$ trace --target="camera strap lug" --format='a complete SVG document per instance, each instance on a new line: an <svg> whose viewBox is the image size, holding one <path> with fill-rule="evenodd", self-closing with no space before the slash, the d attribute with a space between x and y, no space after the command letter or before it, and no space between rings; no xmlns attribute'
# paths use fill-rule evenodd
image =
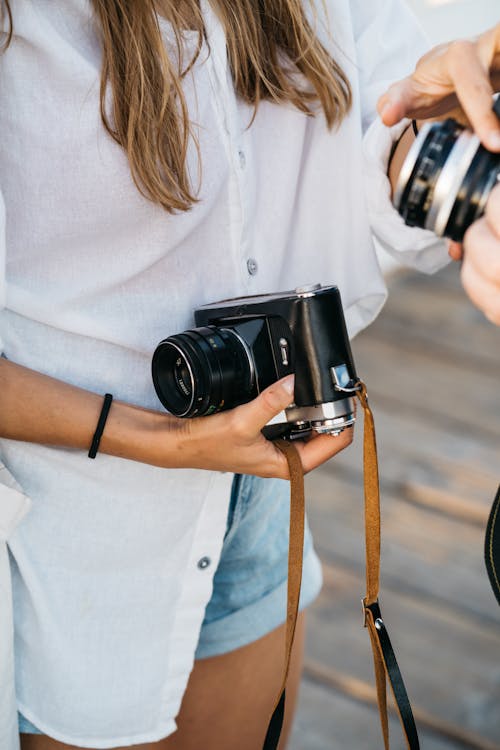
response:
<svg viewBox="0 0 500 750"><path fill-rule="evenodd" d="M346 364L342 364L330 368L330 371L335 390L341 392L352 394L354 394L361 389L361 381L350 378L349 372Z"/></svg>

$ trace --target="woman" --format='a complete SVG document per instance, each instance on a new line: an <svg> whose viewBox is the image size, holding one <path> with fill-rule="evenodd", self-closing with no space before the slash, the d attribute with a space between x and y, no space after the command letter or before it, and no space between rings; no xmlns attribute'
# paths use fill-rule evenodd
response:
<svg viewBox="0 0 500 750"><path fill-rule="evenodd" d="M375 119L375 101L390 82L410 70L426 45L403 3L393 0L334 0L311 7L297 0L161 3L115 0L73 0L59 4L11 0L4 13L4 41L7 46L11 11L14 33L1 60L0 183L4 201L5 305L1 314L0 415L3 534L8 540L12 578L16 697L24 750L120 747L251 750L261 746L280 680L285 605L288 489L286 463L278 450L261 436L261 428L293 400L293 381L282 381L235 410L194 420L177 420L161 411L150 381L150 359L157 341L191 326L194 307L223 298L281 290L316 281L340 286L351 337L372 321L387 296L372 237L422 270L435 271L447 258L430 234L406 228L391 206L387 168L392 146L394 171L414 137L406 124L387 131ZM347 430L339 437L322 436L298 446L306 472L347 447L352 437ZM315 597L321 582L318 560L306 535L302 609ZM105 392L115 395L95 462L87 457ZM300 637L287 693L287 732L300 672ZM4 732L13 743L13 720Z"/></svg>

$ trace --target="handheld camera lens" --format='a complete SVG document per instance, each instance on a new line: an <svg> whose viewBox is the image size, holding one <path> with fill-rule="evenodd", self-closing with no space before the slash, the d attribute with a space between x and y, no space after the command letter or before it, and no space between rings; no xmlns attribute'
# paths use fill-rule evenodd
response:
<svg viewBox="0 0 500 750"><path fill-rule="evenodd" d="M152 365L153 382L158 396L165 408L174 415L180 417L205 416L237 405L249 400L253 395L253 367L249 353L242 339L231 329L208 326L203 328L193 329L170 337L161 342L154 353Z"/></svg>
<svg viewBox="0 0 500 750"><path fill-rule="evenodd" d="M455 241L461 242L469 226L484 213L487 200L500 175L500 155L491 153L482 146L477 136L453 120L449 119L441 123L425 124L421 129L402 166L393 200L395 206L408 225L429 229L439 236L445 236Z"/></svg>

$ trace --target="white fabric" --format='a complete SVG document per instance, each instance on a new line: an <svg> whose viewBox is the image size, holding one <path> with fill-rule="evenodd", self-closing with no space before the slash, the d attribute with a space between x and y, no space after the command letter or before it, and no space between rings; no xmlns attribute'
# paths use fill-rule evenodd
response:
<svg viewBox="0 0 500 750"><path fill-rule="evenodd" d="M0 315L0 331L5 357L76 385L147 407L159 408L150 379L150 359L156 343L190 326L195 306L231 296L281 290L312 282L335 283L341 290L351 336L372 322L387 294L374 251L372 231L393 251L423 270L433 271L447 260L445 251L430 234L404 227L390 204L385 170L392 134L374 120L376 99L388 83L408 72L427 45L403 2L396 0L329 0L333 43L322 26L320 33L351 79L354 98L352 112L338 130L328 133L322 117L308 118L291 108L263 102L250 129L251 110L233 95L221 28L205 3L211 53L206 48L184 83L192 118L196 122L203 163L200 200L190 212L171 216L143 198L132 182L125 153L104 131L99 117L99 48L87 0L12 0L16 36L0 64L0 184L6 208L6 266L0 265L0 299L5 282L5 308ZM231 475L185 470L166 471L103 455L90 462L83 452L1 440L1 459L32 503L32 511L10 534L18 708L38 727L63 743L103 748L156 740L171 733L187 680L224 533ZM2 660L0 738L6 737L14 708L11 673ZM3 616L0 643L8 643L10 627L3 552ZM0 529L9 524L11 495L0 494ZM198 173L194 148L189 161L193 178ZM206 555L213 563L202 571L196 562ZM16 741L7 738L2 750L14 750ZM257 262L257 273L249 275L247 261ZM171 29L162 23L167 46ZM5 252L0 230L0 263ZM368 130L363 151L362 130Z"/></svg>
<svg viewBox="0 0 500 750"><path fill-rule="evenodd" d="M13 621L10 568L8 559L7 540L14 530L30 509L31 503L7 469L0 464L0 748L8 750L16 750L19 742L15 692L15 672L13 642Z"/></svg>

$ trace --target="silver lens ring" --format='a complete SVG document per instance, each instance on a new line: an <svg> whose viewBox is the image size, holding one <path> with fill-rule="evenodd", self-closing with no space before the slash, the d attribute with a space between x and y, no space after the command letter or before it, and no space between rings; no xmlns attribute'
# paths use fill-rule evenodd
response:
<svg viewBox="0 0 500 750"><path fill-rule="evenodd" d="M457 139L448 156L434 188L431 205L426 217L425 228L430 230L439 236L443 236L455 204L458 193L476 154L480 146L480 141L478 137L465 129Z"/></svg>

